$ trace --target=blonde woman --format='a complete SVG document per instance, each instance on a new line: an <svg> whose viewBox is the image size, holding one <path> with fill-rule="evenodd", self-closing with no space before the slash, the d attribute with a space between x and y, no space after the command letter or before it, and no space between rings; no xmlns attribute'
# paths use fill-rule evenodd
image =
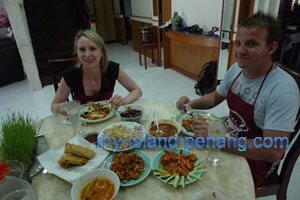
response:
<svg viewBox="0 0 300 200"><path fill-rule="evenodd" d="M74 51L77 56L79 61L78 65L69 69L64 73L59 85L59 86L51 105L51 111L54 113L66 114L64 110L64 105L70 93L72 92L76 100L79 100L81 104L87 103L89 101L94 101L107 100L114 105L126 105L138 99L142 95L142 91L134 81L120 68L119 64L108 60L107 52L102 38L95 32L88 30L80 31L76 34L74 44ZM127 96L123 97L119 95L113 95L116 79L129 92Z"/></svg>

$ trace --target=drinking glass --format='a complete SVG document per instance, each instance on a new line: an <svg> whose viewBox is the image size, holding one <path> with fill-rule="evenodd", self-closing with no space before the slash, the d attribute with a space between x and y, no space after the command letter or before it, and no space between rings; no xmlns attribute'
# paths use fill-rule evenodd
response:
<svg viewBox="0 0 300 200"><path fill-rule="evenodd" d="M216 147L215 148L211 148L208 150L206 162L209 166L216 167L220 165L220 149Z"/></svg>
<svg viewBox="0 0 300 200"><path fill-rule="evenodd" d="M208 139L207 143L206 143L209 149L208 148L206 163L211 166L214 167L216 167L220 165L221 155L220 156L221 148L221 143L216 138L220 136L215 134L210 130L208 134L209 139Z"/></svg>
<svg viewBox="0 0 300 200"><path fill-rule="evenodd" d="M9 175L15 177L22 178L25 170L23 163L19 161L15 160L9 160L11 161L6 161L7 165L8 163L9 169Z"/></svg>
<svg viewBox="0 0 300 200"><path fill-rule="evenodd" d="M209 165L215 167L219 166L220 160L220 149L216 143L216 139L219 135L216 134L211 131L213 127L210 127L215 125L215 124L208 120L206 120L200 115L204 115L202 111L193 110L193 120L196 120L201 119L206 121L209 123L208 128L208 136L206 139L205 144L209 149L205 152L207 153L206 162ZM207 118L207 116L203 116L206 118Z"/></svg>
<svg viewBox="0 0 300 200"><path fill-rule="evenodd" d="M0 181L0 200L21 200L19 199L26 200L36 200L36 196L31 185L26 181L22 179L15 177L10 176L6 176L5 178Z"/></svg>
<svg viewBox="0 0 300 200"><path fill-rule="evenodd" d="M74 134L82 134L82 128L81 124L80 113L81 107L79 101L69 101L71 102L66 102L65 106L65 110L67 113L68 117L71 122L73 128Z"/></svg>

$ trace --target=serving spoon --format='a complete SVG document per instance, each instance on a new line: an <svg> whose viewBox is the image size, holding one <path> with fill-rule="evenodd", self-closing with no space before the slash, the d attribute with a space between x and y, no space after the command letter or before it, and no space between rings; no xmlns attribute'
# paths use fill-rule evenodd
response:
<svg viewBox="0 0 300 200"><path fill-rule="evenodd" d="M157 114L158 113L154 112L154 122L156 127L156 131L154 131L160 135L162 135L163 131L159 129L159 125L158 121Z"/></svg>

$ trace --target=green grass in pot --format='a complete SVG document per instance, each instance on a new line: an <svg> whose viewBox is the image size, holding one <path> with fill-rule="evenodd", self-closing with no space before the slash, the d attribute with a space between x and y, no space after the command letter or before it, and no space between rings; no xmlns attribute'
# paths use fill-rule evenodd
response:
<svg viewBox="0 0 300 200"><path fill-rule="evenodd" d="M25 168L30 166L32 159L34 151L34 147L36 142L36 138L35 137L39 127L38 123L27 115L25 116L19 113L14 113L10 115L8 114L4 117L2 117L2 128L0 134L0 159L5 161L10 160L17 160L21 162L25 165Z"/></svg>

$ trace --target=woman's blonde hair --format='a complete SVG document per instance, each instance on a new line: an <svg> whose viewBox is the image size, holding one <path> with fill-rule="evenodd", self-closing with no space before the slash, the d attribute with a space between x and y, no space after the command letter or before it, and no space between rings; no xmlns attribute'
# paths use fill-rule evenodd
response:
<svg viewBox="0 0 300 200"><path fill-rule="evenodd" d="M108 57L106 48L103 40L96 32L89 30L81 30L76 34L74 42L74 54L77 55L77 44L78 40L82 37L85 37L89 39L93 42L99 47L102 52L102 57L99 64L100 66L101 71L104 73L106 72L108 65Z"/></svg>

